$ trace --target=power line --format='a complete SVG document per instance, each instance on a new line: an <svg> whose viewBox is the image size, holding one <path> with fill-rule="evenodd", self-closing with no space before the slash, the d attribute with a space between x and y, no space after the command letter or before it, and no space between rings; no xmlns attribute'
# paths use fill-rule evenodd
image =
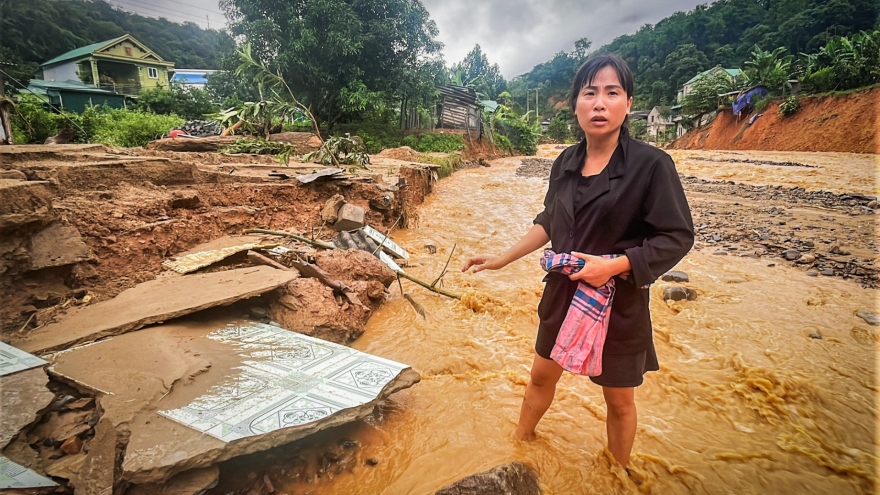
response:
<svg viewBox="0 0 880 495"><path fill-rule="evenodd" d="M131 12L143 14L142 9L153 13L147 15L156 15L168 18L170 16L176 16L182 18L188 18L201 21L202 15L168 9L163 7L153 6L149 7L136 4L132 4L121 0L112 0L111 6L114 5L118 7L125 8Z"/></svg>
<svg viewBox="0 0 880 495"><path fill-rule="evenodd" d="M121 0L109 0L108 3L119 8L126 10L132 13L151 16L163 17L174 21L200 23L203 18L201 15L167 9L163 7L154 6L150 7L128 3ZM216 19L214 21L224 25L225 19L220 21ZM144 10L150 13L141 12ZM178 18L171 18L175 16Z"/></svg>
<svg viewBox="0 0 880 495"><path fill-rule="evenodd" d="M183 5L213 13L224 15L222 11L219 10L207 9L206 8L190 4L178 1L173 2L177 5Z"/></svg>

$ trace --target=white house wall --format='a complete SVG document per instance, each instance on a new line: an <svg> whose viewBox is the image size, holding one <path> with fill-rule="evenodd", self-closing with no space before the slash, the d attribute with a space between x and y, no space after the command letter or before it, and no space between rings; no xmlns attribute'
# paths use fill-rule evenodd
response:
<svg viewBox="0 0 880 495"><path fill-rule="evenodd" d="M47 81L53 81L62 82L70 80L82 82L78 76L77 71L77 63L72 61L70 62L61 64L46 68L43 68L43 79Z"/></svg>

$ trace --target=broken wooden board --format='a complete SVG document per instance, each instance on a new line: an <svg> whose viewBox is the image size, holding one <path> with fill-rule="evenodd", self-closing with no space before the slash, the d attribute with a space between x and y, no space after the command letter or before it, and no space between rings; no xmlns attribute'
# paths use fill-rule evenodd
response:
<svg viewBox="0 0 880 495"><path fill-rule="evenodd" d="M297 180L302 183L305 184L313 182L318 179L324 177L328 177L339 174L343 173L345 171L343 169L335 168L324 168L326 169L319 170L310 174L305 174L296 176Z"/></svg>
<svg viewBox="0 0 880 495"><path fill-rule="evenodd" d="M247 243L234 246L230 246L219 249L198 252L178 257L172 260L167 260L162 263L163 266L176 272L182 274L189 273L221 261L237 253L250 250L268 249L278 246L278 243Z"/></svg>
<svg viewBox="0 0 880 495"><path fill-rule="evenodd" d="M30 270L39 270L45 268L63 266L91 260L93 258L90 248L84 243L78 230L72 226L67 226L56 223L49 226L31 237L30 246Z"/></svg>
<svg viewBox="0 0 880 495"><path fill-rule="evenodd" d="M135 484L161 484L184 471L206 467L231 458L273 448L302 438L318 431L361 419L370 414L377 403L391 394L414 385L421 378L411 367L269 325L234 318L232 311L217 308L208 313L114 337L56 354L50 372L63 382L84 384L94 390L107 391L97 399L105 415L101 419L120 426L130 433L121 464L123 482Z"/></svg>
<svg viewBox="0 0 880 495"><path fill-rule="evenodd" d="M369 237L373 239L376 243L380 245L382 250L385 251L396 258L408 260L409 256L408 252L383 234L370 226L366 224L363 228L364 233Z"/></svg>
<svg viewBox="0 0 880 495"><path fill-rule="evenodd" d="M12 343L26 352L40 355L69 348L73 346L132 331L153 323L162 322L211 307L226 305L270 291L298 277L298 272L286 272L263 266L211 273L197 274L180 277L161 277L122 292L115 298L89 306L57 322L35 330Z"/></svg>

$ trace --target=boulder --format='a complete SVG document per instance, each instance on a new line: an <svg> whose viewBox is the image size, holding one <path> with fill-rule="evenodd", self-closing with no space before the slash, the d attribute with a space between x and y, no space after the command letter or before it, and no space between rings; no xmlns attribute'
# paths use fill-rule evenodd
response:
<svg viewBox="0 0 880 495"><path fill-rule="evenodd" d="M858 310L856 315L872 326L876 326L880 325L880 315L876 314L876 313L865 310Z"/></svg>
<svg viewBox="0 0 880 495"><path fill-rule="evenodd" d="M332 225L336 223L338 219L338 215L340 208L346 203L344 198L341 194L337 194L328 199L325 203L321 211L321 215L322 221L326 222L328 225Z"/></svg>
<svg viewBox="0 0 880 495"><path fill-rule="evenodd" d="M666 302L670 300L675 301L687 300L691 301L697 298L696 292L689 288L680 286L674 286L672 287L667 287L663 292L663 298Z"/></svg>
<svg viewBox="0 0 880 495"><path fill-rule="evenodd" d="M539 484L537 476L532 470L519 461L498 466L490 470L464 478L437 491L435 495L538 495L542 493Z"/></svg>
<svg viewBox="0 0 880 495"><path fill-rule="evenodd" d="M687 273L682 271L678 271L672 270L661 276L661 280L665 281L678 282L689 282L689 277Z"/></svg>
<svg viewBox="0 0 880 495"><path fill-rule="evenodd" d="M800 255L799 251L795 249L791 249L784 251L782 254L785 259L789 261L793 261L799 259Z"/></svg>
<svg viewBox="0 0 880 495"><path fill-rule="evenodd" d="M348 203L344 203L338 212L338 219L332 226L333 229L337 231L350 231L359 229L365 226L365 210L358 206Z"/></svg>

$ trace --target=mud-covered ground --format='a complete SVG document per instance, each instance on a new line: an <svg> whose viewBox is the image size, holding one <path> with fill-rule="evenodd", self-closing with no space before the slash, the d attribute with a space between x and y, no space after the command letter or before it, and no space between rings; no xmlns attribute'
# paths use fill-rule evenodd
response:
<svg viewBox="0 0 880 495"><path fill-rule="evenodd" d="M879 253L876 243L875 226L878 203L875 196L857 192L839 193L826 190L808 190L803 187L777 184L754 185L727 180L711 180L683 174L681 178L690 203L698 242L694 248L711 250L713 254L772 259L771 263L787 263L806 271L810 276L833 276L855 280L864 287L877 287L878 275L875 260ZM740 153L729 153L728 157L709 156L701 157L699 152L689 152L688 159L713 163L719 169L745 164L755 166L791 167L791 171L817 168L807 163L740 158ZM551 160L529 157L517 170L517 176L549 178Z"/></svg>

